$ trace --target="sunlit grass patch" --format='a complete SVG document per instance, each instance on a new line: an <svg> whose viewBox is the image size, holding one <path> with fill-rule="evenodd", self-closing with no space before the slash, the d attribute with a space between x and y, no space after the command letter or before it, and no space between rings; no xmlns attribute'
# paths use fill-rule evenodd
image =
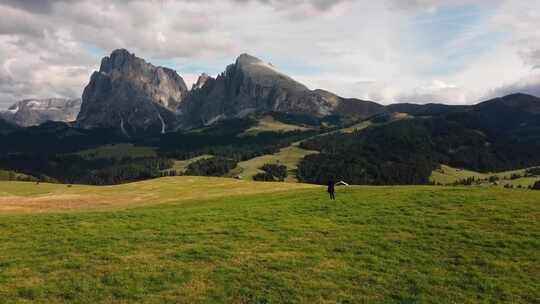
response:
<svg viewBox="0 0 540 304"><path fill-rule="evenodd" d="M420 186L398 187L338 187L336 201L329 201L323 187L283 183L259 183L213 178L177 177L110 187L61 188L57 185L47 186L49 191L77 191L81 195L91 193L103 195L152 193L153 203L128 205L92 210L82 208L75 212L50 212L46 214L0 213L0 302L56 303L61 302L88 303L281 303L288 302L311 303L425 303L534 303L540 296L539 280L540 220L540 193L535 191L477 187L436 187ZM43 194L19 189L33 184L0 184L0 190L20 192L30 196Z"/></svg>

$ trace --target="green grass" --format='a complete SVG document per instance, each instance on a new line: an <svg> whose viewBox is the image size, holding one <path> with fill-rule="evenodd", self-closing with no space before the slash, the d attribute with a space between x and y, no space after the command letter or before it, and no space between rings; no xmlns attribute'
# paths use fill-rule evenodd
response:
<svg viewBox="0 0 540 304"><path fill-rule="evenodd" d="M279 132L300 131L304 131L309 129L302 126L297 125L289 124L275 120L272 116L265 116L258 120L256 125L246 130L242 135L256 135L262 132Z"/></svg>
<svg viewBox="0 0 540 304"><path fill-rule="evenodd" d="M406 119L411 119L412 117L411 115L404 113L392 113L390 118L388 122L380 123L373 122L372 120L366 120L346 128L340 129L340 132L345 133L351 133L361 131L368 128L369 127L376 127L388 124L388 123Z"/></svg>
<svg viewBox="0 0 540 304"><path fill-rule="evenodd" d="M349 127L341 129L340 131L344 133L351 133L363 130L373 125L374 124L370 121L364 121Z"/></svg>
<svg viewBox="0 0 540 304"><path fill-rule="evenodd" d="M179 174L184 173L189 165L199 160L208 159L214 157L211 155L202 155L190 159L184 160L176 160L174 163L173 167L169 169L162 171L169 171L173 170L177 172L177 174Z"/></svg>
<svg viewBox="0 0 540 304"><path fill-rule="evenodd" d="M63 191L68 186L64 185L54 184L41 183L38 185L34 183L30 182L1 181L0 182L0 197L16 196L17 197L27 197L37 195L50 193L54 191ZM80 187L87 188L87 186L78 186Z"/></svg>
<svg viewBox="0 0 540 304"><path fill-rule="evenodd" d="M282 149L277 154L265 155L261 156L245 161L239 163L235 169L231 170L227 176L235 176L240 175L243 179L250 180L257 174L263 172L260 168L266 163L286 165L289 170L289 175L285 182L298 182L296 175L296 171L301 160L306 156L311 154L320 153L317 151L306 150L299 147L299 141L290 146ZM245 134L254 134L254 132L267 131L290 131L299 126L289 125L276 121L271 117L265 117L260 121L258 125L246 131ZM364 121L349 127L320 134L316 136L323 136L338 132L349 133L363 130L369 127L376 127L387 123L374 123L371 121ZM411 118L407 114L399 113L393 113L391 121Z"/></svg>
<svg viewBox="0 0 540 304"><path fill-rule="evenodd" d="M337 202L328 201L323 187L298 188L298 184L272 184L198 178L189 183L186 176L105 188L88 187L67 189L81 194L105 191L109 193L155 192L152 202L138 207L74 211L67 213L30 214L0 213L0 303L538 303L540 298L540 192L478 187L338 187ZM36 195L31 184L17 183L0 183L0 191L28 196ZM253 187L267 187L267 194L255 193ZM45 184L53 193L65 189ZM200 197L190 192L193 187L199 187ZM214 197L206 196L205 190L216 193Z"/></svg>
<svg viewBox="0 0 540 304"><path fill-rule="evenodd" d="M444 185L448 185L467 178L473 177L476 179L487 179L492 176L496 176L500 179L498 182L498 186L503 187L508 184L515 186L521 186L526 188L533 185L536 181L540 180L540 177L523 177L512 180L509 178L514 174L524 175L526 170L526 169L508 171L493 173L483 173L462 169L454 168L446 165L442 165L441 168L433 171L430 180L435 183L439 183ZM483 184L489 184L487 181Z"/></svg>
<svg viewBox="0 0 540 304"><path fill-rule="evenodd" d="M238 163L237 167L227 174L231 176L241 175L244 180L252 180L253 176L264 171L259 169L265 164L269 163L272 164L279 164L287 166L288 170L288 176L285 182L298 182L296 175L296 171L301 160L309 154L320 153L316 151L306 150L299 147L299 143L295 143L290 146L282 149L278 153L260 156L249 160Z"/></svg>
<svg viewBox="0 0 540 304"><path fill-rule="evenodd" d="M315 186L303 184L281 183L276 184L266 183L258 183L220 178L198 177L189 177L176 177L164 178L114 186L105 186L67 185L42 183L38 184L21 182L0 182L0 214L4 212L47 213L62 211L69 211L103 209L113 209L171 202L181 202L190 201L195 199L208 200L225 196L258 194L308 188Z"/></svg>
<svg viewBox="0 0 540 304"><path fill-rule="evenodd" d="M25 174L16 172L15 171L5 170L1 170L0 168L0 181L20 180L24 179L25 180L33 180L36 178Z"/></svg>
<svg viewBox="0 0 540 304"><path fill-rule="evenodd" d="M110 158L119 159L126 157L137 158L152 157L156 157L157 155L153 147L149 147L135 146L131 144L115 144L113 145L108 145L100 147L94 149L84 150L77 153L79 155L86 158L91 159L106 159Z"/></svg>

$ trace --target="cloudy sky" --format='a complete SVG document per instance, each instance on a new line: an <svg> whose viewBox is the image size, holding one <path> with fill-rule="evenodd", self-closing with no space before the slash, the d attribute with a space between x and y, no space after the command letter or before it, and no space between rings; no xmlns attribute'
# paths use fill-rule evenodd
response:
<svg viewBox="0 0 540 304"><path fill-rule="evenodd" d="M455 104L473 103L490 97L520 91L540 96L540 0L500 0L356 0L194 0L116 1L98 0L80 1L58 0L0 0L0 109L4 109L14 101L25 98L80 97L92 71L99 67L100 58L117 48L125 48L155 64L174 68L190 84L201 72L217 75L241 53L247 52L272 64L312 88L323 88L344 96L374 100L385 104L395 102L439 102Z"/></svg>

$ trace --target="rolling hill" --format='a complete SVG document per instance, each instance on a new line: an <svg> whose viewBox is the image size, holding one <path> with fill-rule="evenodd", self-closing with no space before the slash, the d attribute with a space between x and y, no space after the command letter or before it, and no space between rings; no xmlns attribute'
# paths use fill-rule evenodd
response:
<svg viewBox="0 0 540 304"><path fill-rule="evenodd" d="M473 106L461 107L442 106L433 111L434 105L414 106L414 111L408 110L409 105L401 105L399 110L407 112L406 119L393 119L391 114L378 115L370 120L345 129L344 132L330 133L324 136L315 137L302 142L301 148L322 152L305 157L299 166L300 178L304 182L325 183L329 176L356 184L427 184L432 171L441 165L445 165L485 173L522 169L540 165L540 115L535 111L540 99L525 94L514 94Z"/></svg>
<svg viewBox="0 0 540 304"><path fill-rule="evenodd" d="M308 150L300 148L298 143L293 143L292 145L278 151L277 153L264 155L244 161L238 163L236 168L235 168L228 173L228 176L237 177L247 180L253 180L253 177L259 173L262 173L261 167L267 164L274 164L287 166L288 175L285 181L288 182L298 182L297 173L298 165L305 156L318 153L317 151Z"/></svg>
<svg viewBox="0 0 540 304"><path fill-rule="evenodd" d="M474 179L477 184L484 185L506 187L510 187L528 188L534 185L536 181L540 181L540 174L533 174L528 170L533 168L515 170L492 173L484 173L451 167L446 165L441 165L441 167L433 171L429 180L435 184L450 185L462 183L467 181L467 179Z"/></svg>
<svg viewBox="0 0 540 304"><path fill-rule="evenodd" d="M540 192L496 188L411 186L405 187L355 187L337 188L337 202L328 201L324 188L310 185L244 182L230 179L175 177L109 187L0 182L0 244L0 299L6 303L57 303L61 302L130 303L225 303L346 303L368 302L399 303L435 302L440 303L533 303L540 297L538 285L540 249L538 219L540 212Z"/></svg>
<svg viewBox="0 0 540 304"><path fill-rule="evenodd" d="M285 123L275 119L269 115L261 118L257 120L257 124L254 126L246 130L242 135L252 135L257 134L263 132L278 132L301 131L305 131L309 129L304 126L298 125Z"/></svg>

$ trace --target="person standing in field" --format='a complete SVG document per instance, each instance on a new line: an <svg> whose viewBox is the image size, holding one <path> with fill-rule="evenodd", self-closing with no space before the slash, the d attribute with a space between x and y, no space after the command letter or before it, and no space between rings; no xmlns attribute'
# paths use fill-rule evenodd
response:
<svg viewBox="0 0 540 304"><path fill-rule="evenodd" d="M328 186L327 190L330 196L331 201L332 200L335 200L335 184L333 180L331 179L329 179L328 182Z"/></svg>

